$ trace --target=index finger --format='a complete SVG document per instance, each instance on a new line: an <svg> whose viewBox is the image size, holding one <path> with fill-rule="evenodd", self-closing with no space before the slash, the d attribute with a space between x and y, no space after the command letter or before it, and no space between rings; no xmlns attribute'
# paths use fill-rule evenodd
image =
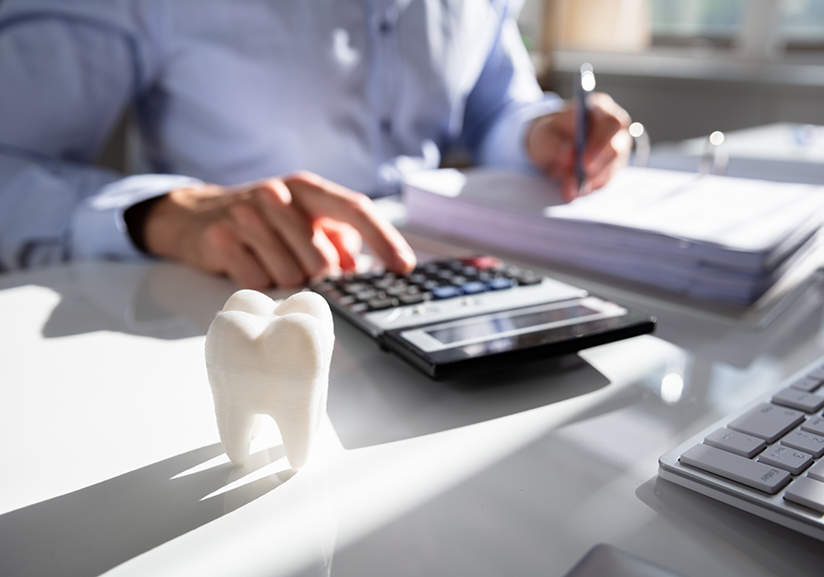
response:
<svg viewBox="0 0 824 577"><path fill-rule="evenodd" d="M388 269L401 274L411 271L416 263L416 258L411 248L396 228L378 214L375 206L368 197L316 175L308 173L299 173L283 179L292 192L294 201L312 218L328 217L352 225L385 263Z"/></svg>

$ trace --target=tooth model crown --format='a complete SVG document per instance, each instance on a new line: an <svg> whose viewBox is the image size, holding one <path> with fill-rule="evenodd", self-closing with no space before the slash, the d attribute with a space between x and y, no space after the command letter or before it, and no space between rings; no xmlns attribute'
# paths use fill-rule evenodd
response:
<svg viewBox="0 0 824 577"><path fill-rule="evenodd" d="M205 348L206 365L213 396L220 437L229 458L235 465L243 465L249 456L254 418L259 414L271 416L278 425L289 464L295 469L301 468L307 461L313 439L326 408L329 370L334 340L332 313L323 297L311 292L298 293L279 304L260 292L242 289L231 296L208 330Z"/></svg>

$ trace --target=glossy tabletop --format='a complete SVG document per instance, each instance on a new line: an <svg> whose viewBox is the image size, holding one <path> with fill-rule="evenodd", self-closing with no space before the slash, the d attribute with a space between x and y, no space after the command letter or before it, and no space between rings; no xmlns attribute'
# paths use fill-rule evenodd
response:
<svg viewBox="0 0 824 577"><path fill-rule="evenodd" d="M0 576L193 575L394 575L564 575L593 544L607 542L687 576L819 575L824 559L823 544L656 479L658 457L681 441L823 354L822 288L816 280L786 302L769 322L755 323L539 266L543 270L659 317L657 333L591 349L572 356L435 383L337 318L327 417L308 466L296 473L288 468L276 428L267 424L255 442L253 458L242 469L231 466L220 447L203 357L204 333L234 286L169 263L126 264L90 262L0 277ZM467 250L428 243L426 250L461 255Z"/></svg>

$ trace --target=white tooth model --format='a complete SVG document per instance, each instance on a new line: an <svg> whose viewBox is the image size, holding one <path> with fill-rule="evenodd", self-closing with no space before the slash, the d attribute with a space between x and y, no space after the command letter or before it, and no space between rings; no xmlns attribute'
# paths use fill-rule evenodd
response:
<svg viewBox="0 0 824 577"><path fill-rule="evenodd" d="M310 292L297 293L279 304L260 292L242 289L231 296L208 330L205 348L206 365L213 396L220 437L229 458L235 465L243 465L249 456L253 425L256 415L270 415L278 425L289 464L294 469L300 469L307 461L313 439L326 409L329 371L334 339L333 319L328 304L321 296Z"/></svg>

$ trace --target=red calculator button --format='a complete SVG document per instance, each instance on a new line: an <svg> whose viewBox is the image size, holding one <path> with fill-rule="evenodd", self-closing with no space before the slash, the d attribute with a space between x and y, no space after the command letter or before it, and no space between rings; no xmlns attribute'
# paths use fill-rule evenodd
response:
<svg viewBox="0 0 824 577"><path fill-rule="evenodd" d="M478 269L487 269L500 267L502 265L502 261L496 257L488 256L478 256L463 260L465 264L476 267Z"/></svg>

